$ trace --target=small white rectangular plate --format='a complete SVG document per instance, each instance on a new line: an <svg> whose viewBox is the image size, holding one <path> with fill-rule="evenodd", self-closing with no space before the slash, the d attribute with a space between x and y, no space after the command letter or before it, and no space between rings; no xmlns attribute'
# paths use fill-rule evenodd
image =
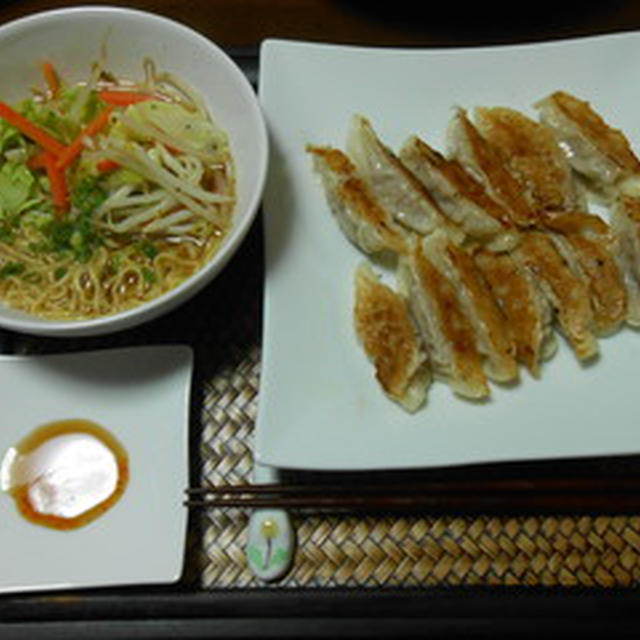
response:
<svg viewBox="0 0 640 640"><path fill-rule="evenodd" d="M35 428L53 421L75 418L89 419L109 431L120 441L129 455L130 481L122 497L111 509L84 527L67 532L31 524L20 515L8 493L0 494L0 592L10 592L110 586L116 585L170 583L178 579L182 571L187 519L187 511L183 504L184 490L188 485L188 423L193 353L189 347L172 345L37 356L0 356L0 400L1 404L0 449L3 454Z"/></svg>
<svg viewBox="0 0 640 640"><path fill-rule="evenodd" d="M635 144L640 138L640 34L630 33L574 40L512 46L433 50L366 48L272 40L262 43L259 92L271 135L271 165L264 201L266 245L266 282L262 378L257 422L256 455L261 463L286 468L333 470L386 469L640 452L640 432L635 399L640 368L640 336L628 329L601 341L601 357L593 366L581 367L564 343L537 381L523 372L520 384L508 389L494 386L491 402L476 405L455 397L443 383L433 384L425 408L410 416L384 396L373 377L373 369L355 339L352 322L354 268L365 258L343 237L329 211L318 177L313 174L305 144L328 144L343 148L351 116L357 112L367 116L383 141L397 150L410 134L416 133L437 148L444 149L445 132L455 106L510 106L534 116L533 103L559 88L589 100L610 123L622 129Z"/></svg>

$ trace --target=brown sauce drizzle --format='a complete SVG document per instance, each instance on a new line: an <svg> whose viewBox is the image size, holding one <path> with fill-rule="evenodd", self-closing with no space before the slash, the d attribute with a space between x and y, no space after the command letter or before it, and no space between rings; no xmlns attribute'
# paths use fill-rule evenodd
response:
<svg viewBox="0 0 640 640"><path fill-rule="evenodd" d="M1 465L2 487L15 501L18 510L24 518L33 523L47 527L62 530L71 530L85 526L109 510L120 498L126 489L129 478L129 466L127 452L114 436L96 423L82 419L69 419L49 423L37 428L8 450Z"/></svg>

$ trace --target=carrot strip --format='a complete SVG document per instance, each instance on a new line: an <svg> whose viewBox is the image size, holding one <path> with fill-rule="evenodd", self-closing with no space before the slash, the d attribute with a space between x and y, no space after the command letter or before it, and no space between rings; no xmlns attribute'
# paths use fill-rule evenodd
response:
<svg viewBox="0 0 640 640"><path fill-rule="evenodd" d="M140 92L123 90L101 90L99 94L100 99L109 104L120 106L126 106L149 100L157 99L154 95Z"/></svg>
<svg viewBox="0 0 640 640"><path fill-rule="evenodd" d="M68 188L64 171L58 167L56 156L50 153L45 153L44 158L45 166L49 180L52 197L56 211L59 216L65 213L69 205L68 195Z"/></svg>
<svg viewBox="0 0 640 640"><path fill-rule="evenodd" d="M113 160L105 159L98 162L96 166L99 171L103 172L107 172L119 169L121 165Z"/></svg>
<svg viewBox="0 0 640 640"><path fill-rule="evenodd" d="M51 62L45 61L42 65L43 74L49 90L52 97L56 97L59 91L60 85L59 77L53 66Z"/></svg>
<svg viewBox="0 0 640 640"><path fill-rule="evenodd" d="M89 123L77 137L58 154L57 169L66 169L82 151L84 144L84 138L95 135L107 125L110 115L114 108L113 106L108 106Z"/></svg>
<svg viewBox="0 0 640 640"><path fill-rule="evenodd" d="M23 116L7 104L0 101L0 117L19 129L23 134L53 154L59 154L64 150L64 145L51 135Z"/></svg>
<svg viewBox="0 0 640 640"><path fill-rule="evenodd" d="M27 161L27 165L29 169L34 170L46 168L46 156L50 153L46 151L41 151L31 156Z"/></svg>

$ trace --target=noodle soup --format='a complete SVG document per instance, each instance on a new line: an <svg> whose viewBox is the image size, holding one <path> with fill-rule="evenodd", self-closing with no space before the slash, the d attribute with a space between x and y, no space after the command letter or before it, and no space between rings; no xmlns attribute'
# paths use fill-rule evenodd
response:
<svg viewBox="0 0 640 640"><path fill-rule="evenodd" d="M31 97L13 106L0 101L0 299L9 306L43 318L72 320L100 317L130 309L170 291L199 270L212 258L232 225L236 201L235 172L227 135L213 120L199 96L172 74L157 71L152 61L144 61L144 78L138 82L118 78L96 63L85 83L71 85L58 75L52 64L44 63L42 86L34 89Z"/></svg>

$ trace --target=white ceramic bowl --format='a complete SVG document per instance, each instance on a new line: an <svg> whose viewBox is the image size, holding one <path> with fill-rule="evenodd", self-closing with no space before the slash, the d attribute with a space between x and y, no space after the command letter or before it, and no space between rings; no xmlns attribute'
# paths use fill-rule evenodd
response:
<svg viewBox="0 0 640 640"><path fill-rule="evenodd" d="M244 238L254 219L261 200L267 170L268 140L265 123L255 92L241 70L218 46L188 27L160 16L136 10L99 6L85 6L39 13L0 26L0 99L10 103L28 96L29 87L42 83L41 62L50 59L66 79L79 81L86 78L92 61L99 59L101 48L106 47L108 68L123 77L141 78L143 58L153 58L158 69L169 71L186 81L203 97L213 116L229 135L236 166L238 199L233 228L217 253L205 267L171 292L138 307L121 313L88 320L62 321L42 319L10 309L0 303L0 326L14 331L51 336L83 336L105 334L137 325L174 309L208 284L225 266Z"/></svg>

